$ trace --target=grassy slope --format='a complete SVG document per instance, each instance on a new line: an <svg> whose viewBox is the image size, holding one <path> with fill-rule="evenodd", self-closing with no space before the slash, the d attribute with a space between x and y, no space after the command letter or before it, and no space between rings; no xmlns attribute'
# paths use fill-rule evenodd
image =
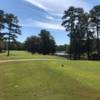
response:
<svg viewBox="0 0 100 100"><path fill-rule="evenodd" d="M0 63L0 100L100 100L100 64L99 62L77 61L26 61L24 62L16 62L10 63L12 62L6 63ZM61 64L63 64L65 65L62 69ZM51 58L54 58L52 57L48 56ZM27 54L23 55L24 56Z"/></svg>

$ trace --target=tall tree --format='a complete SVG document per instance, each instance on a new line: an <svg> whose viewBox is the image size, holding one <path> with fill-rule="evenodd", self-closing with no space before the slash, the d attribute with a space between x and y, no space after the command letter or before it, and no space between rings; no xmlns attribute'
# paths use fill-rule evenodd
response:
<svg viewBox="0 0 100 100"><path fill-rule="evenodd" d="M98 5L94 7L93 8L90 12L91 17L91 21L92 27L96 30L94 32L96 33L97 43L97 53L100 58L100 44L99 42L100 38L99 40L100 35L99 32L100 34L100 5Z"/></svg>
<svg viewBox="0 0 100 100"><path fill-rule="evenodd" d="M88 59L89 59L91 51L92 51L91 42L92 39L93 41L93 32L91 31L90 22L90 15L87 13L82 13L80 16L80 27L81 25L80 29L81 31L80 30L81 35L83 35L81 39L84 43L85 41L85 46L87 54ZM83 47L81 50L84 49ZM81 41L81 43L82 43L82 42Z"/></svg>
<svg viewBox="0 0 100 100"><path fill-rule="evenodd" d="M2 42L4 38L4 34L2 33L2 29L4 29L4 11L2 10L0 10L0 53L2 50Z"/></svg>
<svg viewBox="0 0 100 100"><path fill-rule="evenodd" d="M83 19L84 10L81 8L70 7L67 11L64 12L64 16L62 17L63 21L62 25L65 27L66 31L69 31L70 32L69 37L70 35L70 58L79 59L80 59L81 51L81 42L82 38L84 38L83 25L83 21L82 17Z"/></svg>
<svg viewBox="0 0 100 100"><path fill-rule="evenodd" d="M64 11L64 14L62 18L63 19L62 26L64 26L66 30L66 31L70 32L69 37L70 35L70 59L72 59L72 44L73 40L72 42L73 37L72 39L73 35L73 31L75 26L75 8L73 6L71 7L67 10Z"/></svg>
<svg viewBox="0 0 100 100"><path fill-rule="evenodd" d="M40 34L39 34L41 41L41 49L43 54L48 54L53 53L51 54L55 53L55 49L56 45L55 47L56 44L53 37L49 34L51 33L46 30L41 30Z"/></svg>
<svg viewBox="0 0 100 100"><path fill-rule="evenodd" d="M7 25L7 29L10 31L6 34L8 37L8 54L7 54L9 57L10 53L10 42L11 40L15 40L17 36L17 34L21 34L20 27L18 23L18 20L16 16L12 14L5 14L5 21Z"/></svg>
<svg viewBox="0 0 100 100"><path fill-rule="evenodd" d="M76 40L76 46L75 47L77 48L73 50L76 51L75 54L75 59L80 59L81 53L81 41L84 37L83 26L83 21L82 17L83 19L84 10L81 8L75 8L75 26L74 31L75 29L74 33L74 37L75 39L74 43Z"/></svg>

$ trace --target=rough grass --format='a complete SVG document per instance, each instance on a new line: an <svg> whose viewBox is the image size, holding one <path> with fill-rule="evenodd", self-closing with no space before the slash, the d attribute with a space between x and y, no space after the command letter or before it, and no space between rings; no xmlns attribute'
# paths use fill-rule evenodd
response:
<svg viewBox="0 0 100 100"><path fill-rule="evenodd" d="M16 62L0 63L0 100L100 100L100 62L84 61L66 61L61 60L58 57L58 61L28 61ZM34 57L36 56L41 57L41 55L33 55ZM64 67L60 67L63 63ZM43 58L48 57L46 56L42 56ZM26 52L25 54L22 56L26 56ZM18 57L22 54L24 53L21 53ZM54 58L52 57L48 56L51 58Z"/></svg>

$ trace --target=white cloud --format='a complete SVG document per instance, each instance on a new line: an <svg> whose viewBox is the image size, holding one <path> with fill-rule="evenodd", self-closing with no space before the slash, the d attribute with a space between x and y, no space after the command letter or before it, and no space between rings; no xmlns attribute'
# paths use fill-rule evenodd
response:
<svg viewBox="0 0 100 100"><path fill-rule="evenodd" d="M28 2L29 2L42 9L46 11L48 10L48 8L44 6L35 0L24 0Z"/></svg>
<svg viewBox="0 0 100 100"><path fill-rule="evenodd" d="M85 0L25 0L35 5L40 8L45 10L46 11L47 11L52 14L52 13L57 15L61 15L65 9L66 9L70 6L73 6L82 7L87 10L89 10L89 4L87 4Z"/></svg>
<svg viewBox="0 0 100 100"><path fill-rule="evenodd" d="M50 29L60 30L64 30L64 28L60 25L61 23L61 17L63 14L64 10L68 8L69 6L82 7L88 10L89 10L89 4L87 4L85 0L58 0L60 1L56 0L24 0L38 7L39 8L40 8L46 11L48 13L44 16L44 20L48 19L48 22L33 20L28 20L24 25L23 23L24 27L36 27Z"/></svg>
<svg viewBox="0 0 100 100"><path fill-rule="evenodd" d="M35 27L44 29L48 29L59 30L64 30L64 28L58 23L54 24L56 23L50 23L39 21L34 20L30 19L29 19L24 23L21 25L24 27L33 27L34 28ZM26 25L26 23L27 23L27 24Z"/></svg>
<svg viewBox="0 0 100 100"><path fill-rule="evenodd" d="M48 16L45 17L49 20L54 20L55 18L51 16L46 15Z"/></svg>

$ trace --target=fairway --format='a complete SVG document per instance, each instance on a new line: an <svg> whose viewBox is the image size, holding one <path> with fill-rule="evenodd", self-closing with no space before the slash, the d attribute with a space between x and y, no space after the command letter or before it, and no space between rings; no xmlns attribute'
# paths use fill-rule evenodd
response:
<svg viewBox="0 0 100 100"><path fill-rule="evenodd" d="M0 58L3 62L3 60L22 59L57 59L55 60L46 60L20 61L8 62L0 63L0 100L100 100L100 62L86 61L70 61L65 59L65 58L53 56L49 56L37 55L39 54L32 55L28 53L21 51L22 52L15 51L13 52L11 52L11 56L10 57L6 57L6 54L0 54ZM61 65L63 64L64 66L62 67Z"/></svg>

